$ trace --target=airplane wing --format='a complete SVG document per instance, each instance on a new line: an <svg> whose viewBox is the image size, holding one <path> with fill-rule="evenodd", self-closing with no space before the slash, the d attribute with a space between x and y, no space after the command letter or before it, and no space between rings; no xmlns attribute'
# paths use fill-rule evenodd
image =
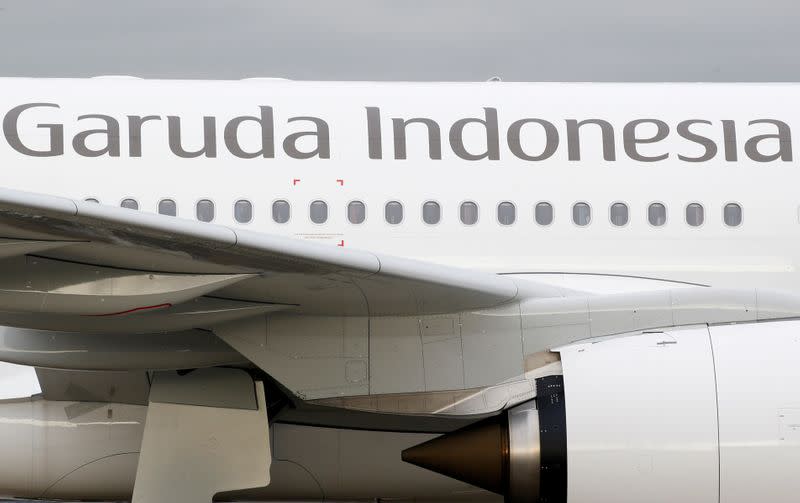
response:
<svg viewBox="0 0 800 503"><path fill-rule="evenodd" d="M200 327L269 311L290 310L299 314L371 315L423 315L492 307L514 300L520 294L518 282L508 277L305 241L52 196L0 188L0 323L31 328L111 332L122 330L130 332L173 331ZM562 290L550 286L525 282L525 296L560 297Z"/></svg>

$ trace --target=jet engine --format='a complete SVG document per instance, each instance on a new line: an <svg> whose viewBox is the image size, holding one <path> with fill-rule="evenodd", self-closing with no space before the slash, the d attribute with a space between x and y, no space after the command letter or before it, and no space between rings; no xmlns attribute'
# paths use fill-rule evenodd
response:
<svg viewBox="0 0 800 503"><path fill-rule="evenodd" d="M800 350L800 322L791 321L691 327L627 334L579 343L555 349L561 356L563 374L537 379L537 397L492 417L403 451L403 460L504 495L507 502L588 503L694 502L699 503L792 502L800 492L800 480L794 472L800 461Z"/></svg>

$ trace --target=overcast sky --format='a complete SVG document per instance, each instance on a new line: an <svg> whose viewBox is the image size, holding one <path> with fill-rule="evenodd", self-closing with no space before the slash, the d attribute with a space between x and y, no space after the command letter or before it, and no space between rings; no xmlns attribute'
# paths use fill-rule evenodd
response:
<svg viewBox="0 0 800 503"><path fill-rule="evenodd" d="M0 76L84 76L119 74L171 78L238 78L250 76L274 76L298 79L399 80L484 80L496 74L505 80L582 81L775 81L800 80L797 51L800 46L800 3L796 0L513 0L223 0L0 0Z"/></svg>

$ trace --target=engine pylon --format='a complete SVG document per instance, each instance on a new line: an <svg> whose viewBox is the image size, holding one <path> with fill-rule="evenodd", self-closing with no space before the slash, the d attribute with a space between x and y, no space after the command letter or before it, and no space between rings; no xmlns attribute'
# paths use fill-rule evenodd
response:
<svg viewBox="0 0 800 503"><path fill-rule="evenodd" d="M266 400L263 382L254 380L243 370L224 368L198 369L186 375L169 372L156 373L152 387L133 494L132 503L196 503L211 502L215 494L226 491L263 487L270 483L271 450Z"/></svg>

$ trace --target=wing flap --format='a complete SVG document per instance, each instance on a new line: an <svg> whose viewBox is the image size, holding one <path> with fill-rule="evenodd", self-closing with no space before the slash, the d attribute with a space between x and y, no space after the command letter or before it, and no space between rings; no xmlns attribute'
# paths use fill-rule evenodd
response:
<svg viewBox="0 0 800 503"><path fill-rule="evenodd" d="M57 313L36 313L16 311L0 311L0 325L45 330L78 332L86 334L136 334L173 332L202 327L208 327L245 318L291 309L291 305L256 303L210 297L201 297L173 306L166 305L99 316L91 316Z"/></svg>
<svg viewBox="0 0 800 503"><path fill-rule="evenodd" d="M0 261L0 310L40 313L69 314L88 316L105 316L128 313L158 307L168 307L205 295L253 276L252 274L171 274L126 270L51 260L39 257L21 257Z"/></svg>
<svg viewBox="0 0 800 503"><path fill-rule="evenodd" d="M37 368L36 371L43 397L47 400L104 403L112 402L147 405L150 387L150 381L147 373L143 371L109 372L89 372L65 370L57 370ZM72 410L72 416L82 415L85 411L80 407Z"/></svg>
<svg viewBox="0 0 800 503"><path fill-rule="evenodd" d="M67 241L28 240L22 239L0 239L0 260L8 258L44 252L75 244L75 242Z"/></svg>

